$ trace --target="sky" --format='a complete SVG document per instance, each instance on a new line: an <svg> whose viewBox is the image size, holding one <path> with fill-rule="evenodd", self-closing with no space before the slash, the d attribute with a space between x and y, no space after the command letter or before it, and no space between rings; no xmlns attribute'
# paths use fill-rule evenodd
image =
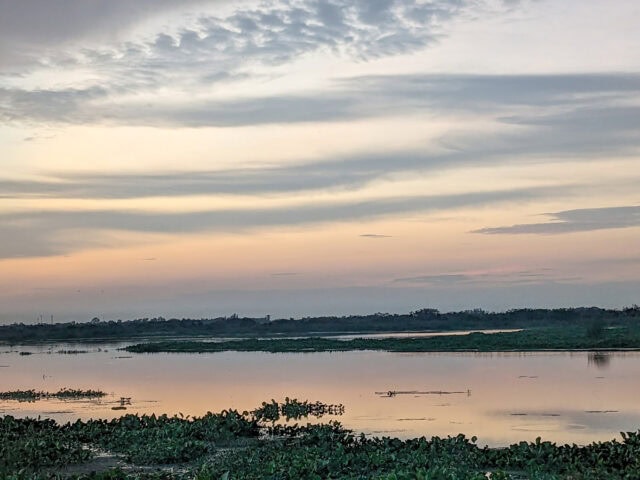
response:
<svg viewBox="0 0 640 480"><path fill-rule="evenodd" d="M226 315L292 317L438 309L445 311L479 308L496 311L522 307L629 306L640 301L640 4L635 0L316 0L256 1L196 0L0 0L0 323L24 322L155 317L214 317Z"/></svg>

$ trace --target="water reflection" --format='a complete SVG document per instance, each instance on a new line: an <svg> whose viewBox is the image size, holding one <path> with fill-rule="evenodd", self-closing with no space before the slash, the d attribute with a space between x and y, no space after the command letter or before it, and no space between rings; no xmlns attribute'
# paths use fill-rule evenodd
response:
<svg viewBox="0 0 640 480"><path fill-rule="evenodd" d="M611 359L611 354L608 352L590 352L587 357L588 365L592 365L599 369L608 369Z"/></svg>
<svg viewBox="0 0 640 480"><path fill-rule="evenodd" d="M444 336L461 336L468 335L472 333L481 333L486 334L503 333L518 332L523 330L521 329L485 329L483 330L459 330L449 331L427 332L401 332L358 334L330 335L332 334L322 335L322 337L340 340L351 340L360 338L371 339L400 338L424 338Z"/></svg>
<svg viewBox="0 0 640 480"><path fill-rule="evenodd" d="M3 390L32 389L55 391L64 387L103 390L109 394L106 398L90 402L47 401L34 404L0 402L0 410L7 414L26 416L42 415L64 421L80 418L112 418L127 413L158 413L198 415L227 408L250 410L271 399L283 401L284 397L346 405L345 413L339 419L345 426L366 434L393 435L405 438L420 436L465 434L478 436L480 444L503 445L522 440L533 440L539 435L548 440L581 444L616 438L619 432L640 428L640 385L636 380L640 371L640 352L607 353L607 378L595 376L592 367L601 368L603 361L586 352L504 353L498 354L353 352L282 354L229 352L200 354L121 355L113 346L87 349L89 353L78 355L48 354L64 347L57 345L44 348L28 347L34 355L20 356L20 349L3 355L0 379ZM111 410L119 405L122 397L131 399L125 411Z"/></svg>

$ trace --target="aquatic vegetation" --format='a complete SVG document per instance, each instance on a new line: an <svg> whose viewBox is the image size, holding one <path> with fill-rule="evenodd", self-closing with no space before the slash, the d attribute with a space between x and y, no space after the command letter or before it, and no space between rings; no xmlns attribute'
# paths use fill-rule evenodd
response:
<svg viewBox="0 0 640 480"><path fill-rule="evenodd" d="M86 422L77 422L69 426L69 431L84 441L96 444L103 448L113 452L123 454L127 461L137 464L164 464L188 462L215 451L216 445L231 442L239 438L250 438L259 436L259 427L254 420L234 410L228 410L215 415L210 413L200 418L189 418L148 415L127 415L111 421L93 420Z"/></svg>
<svg viewBox="0 0 640 480"><path fill-rule="evenodd" d="M54 399L65 399L69 400L98 398L106 396L106 393L98 390L85 390L77 389L63 388L56 392L51 392L37 391L32 389L28 390L20 390L4 392L0 392L0 400L13 400L23 402L34 402L39 400Z"/></svg>
<svg viewBox="0 0 640 480"><path fill-rule="evenodd" d="M298 420L302 418L311 417L321 418L325 415L341 415L345 412L343 404L333 405L325 404L321 402L317 402L311 403L306 401L302 402L286 397L285 402L280 404L274 400L269 403L263 402L261 406L250 413L259 421L268 421L275 422L279 420L283 417L288 421L292 420Z"/></svg>
<svg viewBox="0 0 640 480"><path fill-rule="evenodd" d="M9 473L18 473L22 471L34 471L46 467L60 467L85 461L91 457L91 452L83 447L82 443L72 436L51 420L17 419L11 416L0 417L0 478Z"/></svg>
<svg viewBox="0 0 640 480"><path fill-rule="evenodd" d="M194 353L230 351L262 351L271 353L376 350L407 352L468 351L472 352L517 351L629 349L640 349L640 325L605 330L598 338L592 337L585 327L525 329L520 331L486 334L477 332L466 335L449 335L429 337L399 338L358 338L346 341L327 338L311 337L307 338L255 339L236 340L220 342L198 341L171 341L142 343L129 346L123 349L135 353L179 352Z"/></svg>
<svg viewBox="0 0 640 480"><path fill-rule="evenodd" d="M51 420L18 419L8 416L0 418L0 479L31 479L59 477L67 466L88 462L97 449L121 456L129 464L121 469L110 469L79 475L83 479L196 479L200 480L273 479L283 480L294 479L463 480L505 479L567 480L640 479L640 432L622 433L622 441L599 442L584 446L555 444L538 439L534 442L521 442L505 448L478 447L475 438L462 435L404 440L389 437L375 438L355 434L334 421L323 424L308 425L274 424L274 415L320 412L329 407L317 402L313 403L287 399L284 404L266 402L251 412L223 411L217 414L209 413L202 417L129 415L113 420L91 420L60 425ZM143 469L135 465L152 465Z"/></svg>
<svg viewBox="0 0 640 480"><path fill-rule="evenodd" d="M459 391L445 391L441 390L423 391L413 390L409 391L389 390L387 391L380 391L374 392L376 395L384 397L394 397L398 395L410 395L414 396L433 395L451 395L460 394L471 395L471 390Z"/></svg>
<svg viewBox="0 0 640 480"><path fill-rule="evenodd" d="M121 455L126 461L136 465L171 464L190 462L216 453L220 447L227 448L258 441L266 432L274 435L276 431L273 418L266 419L264 406L272 406L286 418L303 418L309 416L320 416L339 407L318 402L310 403L287 398L284 404L272 402L251 412L239 412L235 410L225 410L217 414L209 413L201 417L190 418L181 415L170 417L166 415L127 415L111 420L89 420L59 425L52 420L17 419L11 416L0 417L0 443L3 447L0 462L0 474L15 469L24 469L36 471L44 467L67 465L88 460L96 448ZM27 396L34 395L33 389L21 393Z"/></svg>

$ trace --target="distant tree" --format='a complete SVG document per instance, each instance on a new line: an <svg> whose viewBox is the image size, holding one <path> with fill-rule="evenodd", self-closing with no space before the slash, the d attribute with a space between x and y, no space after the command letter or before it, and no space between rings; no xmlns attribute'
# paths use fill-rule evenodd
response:
<svg viewBox="0 0 640 480"><path fill-rule="evenodd" d="M588 325L587 330L587 337L591 339L599 339L603 337L605 332L606 327L605 322L602 318L596 318Z"/></svg>
<svg viewBox="0 0 640 480"><path fill-rule="evenodd" d="M634 304L630 307L625 307L623 310L624 313L630 316L639 316L640 314L640 306L636 304Z"/></svg>
<svg viewBox="0 0 640 480"><path fill-rule="evenodd" d="M410 312L410 316L423 318L425 317L429 318L430 317L436 317L440 315L440 313L437 309L429 308L424 308L419 310Z"/></svg>

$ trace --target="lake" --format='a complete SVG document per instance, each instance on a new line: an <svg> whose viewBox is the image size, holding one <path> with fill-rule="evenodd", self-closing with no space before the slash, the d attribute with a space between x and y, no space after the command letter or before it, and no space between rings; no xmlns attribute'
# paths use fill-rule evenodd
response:
<svg viewBox="0 0 640 480"><path fill-rule="evenodd" d="M354 352L277 354L233 352L198 354L131 354L116 350L121 344L104 345L60 344L23 347L0 347L0 390L32 389L54 391L64 387L102 390L110 394L101 400L68 401L48 400L32 403L0 402L0 415L49 417L60 421L94 418L111 418L127 413L159 413L197 415L229 408L248 410L272 399L282 400L286 397L345 405L345 414L340 417L324 417L323 420L338 419L348 428L371 435L407 438L422 436L477 435L479 444L497 446L540 437L556 442L584 444L618 437L618 432L637 430L640 426L640 352L592 353L585 352L513 353L474 354L470 353L399 353L364 351ZM112 410L121 397L132 397L126 412ZM89 353L74 355L54 353L62 349L87 349ZM33 355L19 355L28 350Z"/></svg>

